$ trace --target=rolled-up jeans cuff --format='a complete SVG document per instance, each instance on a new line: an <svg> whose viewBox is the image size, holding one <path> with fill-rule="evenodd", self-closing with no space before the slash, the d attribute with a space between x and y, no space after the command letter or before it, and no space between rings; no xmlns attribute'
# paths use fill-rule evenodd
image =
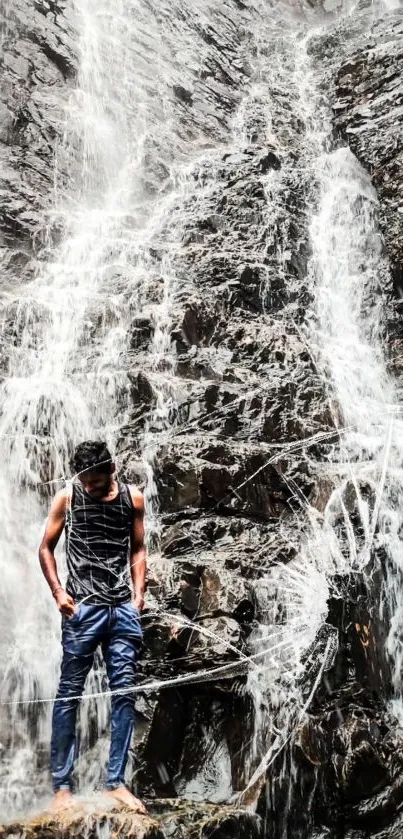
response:
<svg viewBox="0 0 403 839"><path fill-rule="evenodd" d="M106 787L107 789L112 791L125 786L126 785L122 782L116 781L117 782L112 782L106 783Z"/></svg>
<svg viewBox="0 0 403 839"><path fill-rule="evenodd" d="M65 783L55 786L53 786L53 792L56 793L60 791L65 790L71 792L72 790L72 788L70 784L69 783Z"/></svg>

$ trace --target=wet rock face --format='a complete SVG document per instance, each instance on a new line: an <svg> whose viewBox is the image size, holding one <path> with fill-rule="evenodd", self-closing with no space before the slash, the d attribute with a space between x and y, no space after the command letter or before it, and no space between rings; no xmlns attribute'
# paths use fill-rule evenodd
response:
<svg viewBox="0 0 403 839"><path fill-rule="evenodd" d="M386 557L378 556L372 579L367 580L368 589L350 579L342 602L329 602L329 619L338 628L339 648L332 670L327 673L316 694L306 721L301 728L295 746L294 759L300 768L301 801L312 795L312 821L302 828L301 835L316 839L332 839L335 835L353 839L363 839L368 836L391 839L400 835L402 826L398 813L401 807L403 762L402 733L397 723L385 710L390 691L386 643L388 615L380 618L378 597L382 587L382 568ZM399 387L402 375L402 352L401 269L403 248L401 203L402 177L400 163L403 151L403 136L399 117L401 94L402 38L403 32L401 10L378 16L366 1L358 3L348 22L335 20L326 30L311 39L309 50L315 70L322 80L323 91L332 101L335 144L347 144L371 176L379 202L379 220L390 268L380 270L385 319L383 324L385 344L389 351L389 368ZM297 802L293 824L300 824Z"/></svg>
<svg viewBox="0 0 403 839"><path fill-rule="evenodd" d="M300 441L328 425L330 417L321 382L299 329L308 295L304 277L309 256L303 182L296 184L293 174L301 126L290 105L287 79L271 92L279 142L269 135L264 93L254 92L245 103L244 124L238 138L232 121L253 73L247 54L256 55L254 10L235 0L210 4L211 24L190 4L186 25L198 33L198 55L189 67L167 67L169 89L152 96L155 113L169 102L181 154L190 142L202 150L192 175L192 188L172 208L166 228L147 256L155 282L149 286L143 313L137 299L128 337L131 364L126 398L136 431L122 430L122 448L130 453L124 463L128 479L136 471L141 435L156 408L157 394L154 359L150 356L158 327L151 304L160 305L167 256L163 244L177 227L181 230L173 271L183 279L172 307L171 342L174 356L177 400L171 411L181 433L157 436L155 470L162 523L161 553L151 565L148 614L144 617L145 650L141 676L163 678L230 667L227 679L210 676L139 700L133 784L150 797L173 796L207 799L221 803L247 784L247 744L253 736L253 707L246 689L248 638L257 611L252 581L263 574L273 559L289 559L295 549L286 532L293 518L293 481L307 497L315 490L314 469L302 446L299 457L278 457L278 444ZM54 156L58 151L58 186L74 175L74 149L61 148L65 109L75 78L77 62L75 25L68 4L18 2L1 13L5 36L2 60L0 153L7 164L1 173L5 202L0 224L4 261L13 282L32 269L31 256L47 256L40 247L49 233L56 239L58 230L46 228L52 203ZM187 815L167 815L161 828L166 836L243 839L260 836L261 820L235 808L202 813L191 803ZM167 187L173 152L161 131L146 142L143 164L145 202ZM75 835L80 829L80 817L73 825L42 824L33 831ZM179 24L168 7L158 23L173 41ZM94 340L100 316L96 309L90 313L82 344ZM10 309L7 326L10 343L19 342L19 325ZM131 833L131 825L121 827L105 817L106 830ZM276 215L268 217L268 190L276 194ZM141 836L160 836L156 827L150 824ZM152 4L143 3L146 16L156 14ZM278 534L279 518L283 519L284 538ZM165 359L157 374L168 370Z"/></svg>
<svg viewBox="0 0 403 839"><path fill-rule="evenodd" d="M277 557L281 562L293 556L299 536L292 526L298 505L293 488L298 487L302 498L316 498L315 437L319 430L332 429L331 413L321 380L299 329L309 297L305 283L308 249L302 182L296 189L293 178L294 156L263 145L257 127L255 145L243 147L242 152L221 154L213 166L208 162L196 171L195 191L202 182L205 196L187 208L182 244L175 268L187 281L175 298L171 336L176 354L176 396L178 404L173 427L156 450L155 469L162 523L161 556L150 562L150 616L145 615L144 673L172 675L236 665L225 681L190 688L177 686L174 693L162 692L148 722L149 728L139 749L138 788L156 796L177 794L214 796L218 794L206 767L224 767L228 783L223 795L244 790L247 782L247 750L241 744L252 740L254 712L245 687L245 658L256 609L251 581L260 579ZM153 373L144 354L133 405L137 418L146 425L153 406ZM288 131L289 108L285 108L281 89L276 117L278 130ZM278 216L268 219L266 188L276 189ZM277 253L284 246L284 261L279 271ZM280 453L289 446L295 447L295 454ZM184 616L194 621L192 626L183 625ZM141 385L148 401L137 396ZM312 447L302 441L312 437Z"/></svg>
<svg viewBox="0 0 403 839"><path fill-rule="evenodd" d="M80 801L72 808L59 815L48 813L31 820L16 822L0 828L1 839L45 839L78 839L84 835L90 839L99 835L112 836L118 839L197 839L261 839L261 822L258 816L248 813L240 808L208 805L188 805L169 799L154 804L149 816L141 816L131 813L122 807L112 805L100 795L90 799Z"/></svg>
<svg viewBox="0 0 403 839"><path fill-rule="evenodd" d="M258 809L271 825L273 836L290 835L303 839L321 839L354 835L355 839L377 835L383 826L388 825L385 836L393 836L402 794L403 750L402 731L386 710L385 703L389 683L388 664L385 649L384 625L379 620L381 566L374 560L374 566L366 581L358 574L340 579L340 595L330 599L327 620L321 631L332 627L337 636L337 651L330 666L326 667L294 739L284 756L273 764L266 786L261 792ZM290 775L296 771L297 782L290 793ZM288 807L282 804L288 798Z"/></svg>
<svg viewBox="0 0 403 839"><path fill-rule="evenodd" d="M296 760L301 770L302 785L306 791L311 788L314 799L312 811L316 820L343 835L351 827L371 832L384 823L394 820L397 807L402 795L403 746L402 733L396 726L396 722L386 713L383 698L388 693L388 672L384 637L379 619L379 604L375 592L380 590L380 586L374 589L357 575L343 581L343 597L329 602L329 622L338 630L339 644L335 662L318 689L306 719L299 730L296 742ZM381 573L374 570L375 579Z"/></svg>
<svg viewBox="0 0 403 839"><path fill-rule="evenodd" d="M160 518L159 551L152 554L144 627L145 649L139 678L172 678L173 686L139 699L132 785L153 802L151 821L102 812L87 826L91 837L99 824L115 835L154 839L257 839L261 836L284 837L281 815L288 807L290 779L296 777L291 824L295 839L376 836L392 839L399 823L383 835L382 823L391 822L402 800L403 741L385 711L384 628L379 625L379 573L363 591L354 578L346 582L345 598L329 602L329 621L340 643L332 669L318 685L314 700L293 744L286 777L276 765L258 804L262 819L222 802L243 791L248 780L247 746L253 737L255 709L246 687L248 643L258 617L256 587L272 565L290 561L297 553L302 535L295 519L308 504L322 514L333 487L321 469L328 453L321 440L334 441L334 411L304 335L307 310L311 301L307 278L310 255L304 156L296 90L291 81L292 59L279 31L269 31L263 47L268 69L246 96L254 71L247 58L253 39L245 35L254 8L231 0L211 6L215 26L200 23L200 61L170 74L169 97L181 152L189 141L203 149L189 177L188 190L170 210L170 222L146 255L153 279L144 301L136 300L128 336L130 368L124 402L131 416L118 441L125 477L137 480L143 443L152 437ZM63 128L62 115L76 71L75 39L70 4L19 0L0 12L4 34L0 96L0 143L2 206L0 241L10 279L18 277L45 234L53 184L53 159ZM318 66L324 63L323 88L333 91L335 137L343 137L373 176L381 204L381 223L397 289L402 281L401 140L399 97L402 23L393 15L364 37L358 13L367 14L369 4L361 3L351 29L335 27L329 35L314 39L311 52ZM158 135L144 151L144 192L149 200L168 188L173 152ZM158 323L153 306L160 305L167 257L171 273L179 279L170 311L169 348L159 366L154 357ZM3 828L3 837L81 836L83 814L65 823L46 821ZM165 428L158 412L158 375L175 379L175 394ZM397 372L402 338L397 316L390 315L388 327ZM283 49L275 85L266 82L276 48ZM11 310L7 328L11 343L18 340L18 324ZM58 175L61 185L68 176L70 162L60 156ZM340 2L309 3L332 16ZM243 122L237 133L232 124L243 95ZM209 798L211 805L177 802L181 798ZM161 25L176 31L167 9ZM97 321L95 312L89 338L95 337ZM164 237L175 242L175 248L164 247Z"/></svg>
<svg viewBox="0 0 403 839"><path fill-rule="evenodd" d="M394 286L386 272L382 279L385 296L385 326L392 374L398 378L402 376L402 355L401 300L403 296L403 210L401 196L402 179L401 166L403 151L403 132L400 115L403 26L401 12L388 10L380 19L374 17L373 10L367 2L361 2L347 27L345 23L331 27L328 34L313 40L311 50L317 67L325 65L326 86L331 92L335 137L347 143L365 169L370 173L379 201L379 220Z"/></svg>
<svg viewBox="0 0 403 839"><path fill-rule="evenodd" d="M22 271L36 246L42 245L47 234L54 182L54 160L55 152L64 130L64 111L70 92L70 83L76 73L76 48L71 7L66 2L56 3L45 0L32 4L19 0L3 4L0 13L0 28L2 32L0 103L0 144L1 178L0 244L5 267L10 269L10 278ZM61 158L59 170L60 186L67 177L67 162Z"/></svg>
<svg viewBox="0 0 403 839"><path fill-rule="evenodd" d="M246 687L248 640L257 616L254 586L275 561L287 561L295 554L300 536L294 520L304 498L318 504L316 434L333 430L331 406L301 329L310 299L306 277L309 252L304 176L294 175L301 160L297 91L289 85L294 61L284 45L284 73L273 86L260 84L245 96L242 113L243 125L231 132L228 112L235 113L236 96L223 107L226 144L197 158L184 192L177 198L165 231L178 245L167 252L163 237L149 254L155 277L162 277L167 260L176 282L169 334L174 367L161 360L157 374L173 378L173 393L169 427L159 433L158 377L149 354L156 348L152 317L136 315L132 327L131 410L136 421L136 434L121 435L127 477L136 477L143 440L155 443L154 467L161 518L159 553L150 556L149 611L144 617L145 643L142 674L177 678L211 670L208 682L175 685L173 691L164 690L145 710L137 747L136 777L140 790L150 795L228 796L243 790L247 782L248 746L253 736L254 712ZM181 109L195 108L196 96L187 96L186 90L174 90ZM262 48L268 60L283 36L275 30ZM219 35L221 63L231 47L221 39L226 26ZM220 785L223 766L227 783ZM218 670L229 678L218 680ZM271 102L269 127L267 100Z"/></svg>
<svg viewBox="0 0 403 839"><path fill-rule="evenodd" d="M335 76L334 126L348 143L358 158L370 173L380 201L380 223L394 272L396 285L400 288L401 276L403 229L403 210L401 205L400 166L403 149L403 132L399 115L401 91L400 71L403 60L403 24L400 13L395 13L374 24L372 31L364 36L351 38Z"/></svg>

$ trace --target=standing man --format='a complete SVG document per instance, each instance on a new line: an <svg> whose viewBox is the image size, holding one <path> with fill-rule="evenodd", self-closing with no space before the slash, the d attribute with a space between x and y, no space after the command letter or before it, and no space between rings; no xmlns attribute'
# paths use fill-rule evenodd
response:
<svg viewBox="0 0 403 839"><path fill-rule="evenodd" d="M144 500L140 491L117 481L114 477L115 467L105 442L83 442L76 448L73 459L74 478L71 487L58 492L53 501L39 553L41 567L62 617L62 639L63 653L60 682L53 713L52 727L51 764L54 795L53 808L58 809L72 804L71 778L76 749L75 735L77 708L97 647L101 646L111 691L111 741L106 785L108 794L138 812L146 812L143 804L131 794L125 785L124 775L134 724L134 695L129 689L134 687L136 668L142 641L140 615L144 601L146 558L144 543ZM66 531L67 584L65 588L60 584L54 552L64 527Z"/></svg>

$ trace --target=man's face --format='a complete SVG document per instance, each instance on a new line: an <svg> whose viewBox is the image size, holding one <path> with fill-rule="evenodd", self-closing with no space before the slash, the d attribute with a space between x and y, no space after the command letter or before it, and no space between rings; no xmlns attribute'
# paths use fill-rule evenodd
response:
<svg viewBox="0 0 403 839"><path fill-rule="evenodd" d="M100 498L108 494L110 487L112 469L108 472L98 472L89 470L81 474L79 478L84 488L87 492L95 497Z"/></svg>

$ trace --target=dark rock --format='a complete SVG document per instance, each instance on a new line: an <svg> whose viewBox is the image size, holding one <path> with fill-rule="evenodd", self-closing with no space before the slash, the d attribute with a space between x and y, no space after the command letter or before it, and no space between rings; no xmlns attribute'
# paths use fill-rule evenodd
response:
<svg viewBox="0 0 403 839"><path fill-rule="evenodd" d="M173 91L176 97L182 102L188 105L193 105L193 100L192 95L190 92L180 85L173 85Z"/></svg>
<svg viewBox="0 0 403 839"><path fill-rule="evenodd" d="M262 835L262 825L257 817L245 812L240 811L216 817L203 826L201 836L205 839L259 839Z"/></svg>
<svg viewBox="0 0 403 839"><path fill-rule="evenodd" d="M47 4L40 0L32 7L23 0L16 0L9 15L4 11L0 21L3 25L2 80L0 95L0 158L4 160L0 188L3 198L0 218L2 235L1 240L4 248L18 248L18 242L25 242L27 249L44 238L53 185L53 156L56 142L62 138L63 126L63 113L70 93L65 81L76 74L76 47L72 13L62 2L59 16L48 15ZM60 151L59 168L60 188L66 181L69 162Z"/></svg>
<svg viewBox="0 0 403 839"><path fill-rule="evenodd" d="M393 741L394 724L387 714L383 698L388 676L384 631L379 621L379 604L374 597L375 589L366 589L362 578L358 575L343 582L344 598L330 603L329 620L338 628L339 644L333 666L325 675L312 703L309 716L300 729L296 743L309 767L308 774L315 774L317 803L314 808L321 822L337 830L342 830L349 825L366 830L370 825L372 830L384 820L393 818L399 805L402 792L403 742L400 735Z"/></svg>
<svg viewBox="0 0 403 839"><path fill-rule="evenodd" d="M142 351L148 348L149 343L152 337L152 333L153 331L150 319L146 317L141 317L134 320L133 319L130 344L132 349Z"/></svg>
<svg viewBox="0 0 403 839"><path fill-rule="evenodd" d="M131 396L134 407L141 406L141 407L148 406L154 401L155 395L151 383L144 373L140 372L129 376L132 383Z"/></svg>
<svg viewBox="0 0 403 839"><path fill-rule="evenodd" d="M153 811L163 830L166 839L207 839L211 837L215 839L263 839L263 825L261 820L256 816L234 806L222 806L176 801L168 801L166 806L161 802L156 802L153 806ZM164 811L168 804L168 812Z"/></svg>
<svg viewBox="0 0 403 839"><path fill-rule="evenodd" d="M260 159L259 163L261 171L264 175L269 169L279 170L281 167L281 162L279 158L273 151L269 151L265 156Z"/></svg>

